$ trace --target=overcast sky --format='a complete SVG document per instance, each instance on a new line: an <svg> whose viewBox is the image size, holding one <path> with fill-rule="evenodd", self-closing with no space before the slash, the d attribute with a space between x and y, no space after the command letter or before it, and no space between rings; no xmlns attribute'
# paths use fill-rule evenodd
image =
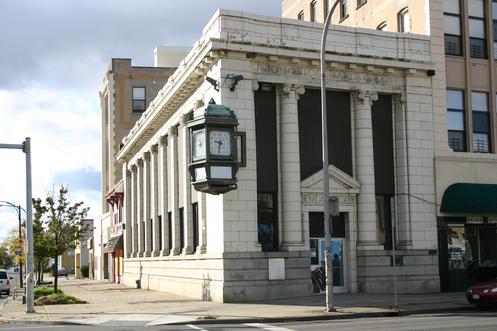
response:
<svg viewBox="0 0 497 331"><path fill-rule="evenodd" d="M56 0L0 0L0 143L20 144L28 136L32 138L33 196L42 198L62 184L69 186L71 198L74 202L82 200L91 208L89 216L94 217L100 214L100 184L101 150L100 110L98 94L105 71L112 57L131 58L133 65L153 66L153 50L155 46L182 46L191 47L200 36L203 28L218 8L235 9L270 16L281 16L281 0ZM0 149L0 199L25 206L25 160L22 151ZM17 224L17 214L14 208L0 207L0 240Z"/></svg>

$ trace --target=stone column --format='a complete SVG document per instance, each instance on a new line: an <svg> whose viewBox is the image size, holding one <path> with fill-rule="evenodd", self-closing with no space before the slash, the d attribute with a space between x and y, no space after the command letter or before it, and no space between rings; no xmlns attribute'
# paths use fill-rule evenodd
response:
<svg viewBox="0 0 497 331"><path fill-rule="evenodd" d="M207 237L207 233L206 210L206 194L202 192L197 192L198 214L198 220L199 242L196 248L196 254L202 254L206 253Z"/></svg>
<svg viewBox="0 0 497 331"><path fill-rule="evenodd" d="M143 159L139 159L137 162L137 212L138 242L137 257L144 257L145 245L144 241L145 237L145 232L143 214L143 205L144 207L143 200L144 190L143 188L144 184L143 167L144 169Z"/></svg>
<svg viewBox="0 0 497 331"><path fill-rule="evenodd" d="M412 243L411 239L410 192L408 149L409 148L408 139L408 124L406 110L406 98L405 94L398 94L394 96L395 120L395 134L396 180L396 192L398 192L395 201L396 205L397 227L397 242L402 247L409 247Z"/></svg>
<svg viewBox="0 0 497 331"><path fill-rule="evenodd" d="M161 256L169 255L170 251L171 243L169 243L169 227L168 212L169 208L168 201L169 194L168 185L168 167L167 136L162 136L159 141L158 154L159 190L158 188L159 196L159 206L160 210L159 213L161 217L162 234L160 239L162 242L162 249L160 253Z"/></svg>
<svg viewBox="0 0 497 331"><path fill-rule="evenodd" d="M150 152L144 152L143 191L143 221L145 230L144 233L144 257L151 257L152 245L152 238L153 240L152 231L151 208L151 160Z"/></svg>
<svg viewBox="0 0 497 331"><path fill-rule="evenodd" d="M131 177L131 173L128 169L128 165L126 161L123 165L123 175L124 197L124 204L122 209L123 213L123 217L124 231L123 230L124 238L124 258L131 258L132 246L132 235L133 237L132 228L132 216L131 218L132 210L132 194Z"/></svg>
<svg viewBox="0 0 497 331"><path fill-rule="evenodd" d="M352 94L354 107L355 129L355 136L356 164L355 162L356 177L359 181L361 185L357 203L358 231L358 245L365 246L378 246L377 232L375 182L373 143L373 133L371 108L374 101L378 100L378 96L376 92L358 91Z"/></svg>
<svg viewBox="0 0 497 331"><path fill-rule="evenodd" d="M158 256L160 251L160 230L159 217L158 194L158 153L158 145L153 145L150 151L150 211L152 223L152 256Z"/></svg>
<svg viewBox="0 0 497 331"><path fill-rule="evenodd" d="M299 249L304 245L302 237L304 230L302 226L302 214L301 191L300 168L299 139L298 114L298 99L305 91L304 87L291 84L284 84L280 91L280 115L278 140L280 152L280 166L281 170L279 179L281 190L280 194L281 202L281 216L282 237L281 246L286 250L291 250L293 246Z"/></svg>
<svg viewBox="0 0 497 331"><path fill-rule="evenodd" d="M178 128L175 126L169 129L168 136L170 140L170 150L169 163L170 187L172 191L171 198L171 209L172 215L171 219L172 239L170 255L177 255L181 253L180 240L180 233L179 200L179 180L178 157Z"/></svg>
<svg viewBox="0 0 497 331"><path fill-rule="evenodd" d="M181 153L182 155L183 164L181 165L183 169L182 173L183 175L180 181L180 185L182 185L183 211L184 235L183 239L185 244L181 254L193 254L193 214L191 200L191 180L188 168L188 164L190 160L190 139L189 130L186 125L189 116L185 114L181 118L180 125L181 123L182 147Z"/></svg>
<svg viewBox="0 0 497 331"><path fill-rule="evenodd" d="M131 234L132 242L131 257L137 257L138 253L138 228L137 199L138 186L137 179L137 166L132 164L131 169Z"/></svg>

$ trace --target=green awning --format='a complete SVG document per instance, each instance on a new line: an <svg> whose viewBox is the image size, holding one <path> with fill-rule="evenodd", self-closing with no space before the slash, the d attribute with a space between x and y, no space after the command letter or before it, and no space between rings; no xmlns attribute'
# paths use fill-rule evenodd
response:
<svg viewBox="0 0 497 331"><path fill-rule="evenodd" d="M440 210L443 213L483 214L497 214L497 184L486 184L464 183L457 183L449 186L444 193Z"/></svg>

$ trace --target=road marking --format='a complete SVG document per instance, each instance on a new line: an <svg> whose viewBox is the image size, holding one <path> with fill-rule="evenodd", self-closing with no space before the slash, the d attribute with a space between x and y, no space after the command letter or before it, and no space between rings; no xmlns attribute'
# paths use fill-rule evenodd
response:
<svg viewBox="0 0 497 331"><path fill-rule="evenodd" d="M56 328L63 328L66 326L64 325L55 325L53 326L35 326L21 327L3 328L1 329L4 330L15 330L32 329L39 329Z"/></svg>
<svg viewBox="0 0 497 331"><path fill-rule="evenodd" d="M271 331L294 331L294 330L286 328L274 326L268 324L258 323L246 323L248 324L244 324L244 325L257 328L263 329Z"/></svg>
<svg viewBox="0 0 497 331"><path fill-rule="evenodd" d="M208 330L195 326L196 325L187 324L186 326L196 330L203 331L208 331Z"/></svg>

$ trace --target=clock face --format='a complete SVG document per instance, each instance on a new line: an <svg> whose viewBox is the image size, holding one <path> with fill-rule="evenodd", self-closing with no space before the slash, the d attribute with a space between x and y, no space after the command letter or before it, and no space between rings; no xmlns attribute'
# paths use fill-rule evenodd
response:
<svg viewBox="0 0 497 331"><path fill-rule="evenodd" d="M214 130L210 132L209 137L210 153L211 155L222 156L231 156L231 146L230 133L227 131Z"/></svg>
<svg viewBox="0 0 497 331"><path fill-rule="evenodd" d="M203 130L199 130L193 131L192 136L192 157L193 161L194 161L205 158L206 154L206 146L205 129L201 129Z"/></svg>

